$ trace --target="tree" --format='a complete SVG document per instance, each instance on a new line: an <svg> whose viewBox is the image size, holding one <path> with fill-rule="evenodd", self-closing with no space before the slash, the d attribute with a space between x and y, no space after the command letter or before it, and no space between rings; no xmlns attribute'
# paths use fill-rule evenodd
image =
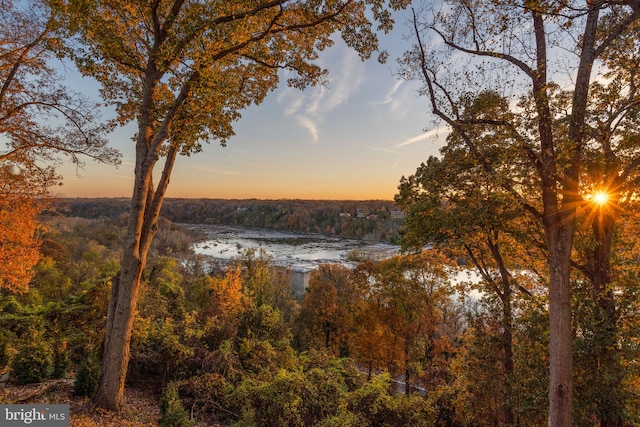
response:
<svg viewBox="0 0 640 427"><path fill-rule="evenodd" d="M625 411L625 402L622 384L625 370L622 362L620 317L624 312L624 295L632 285L616 280L620 275L612 264L614 249L618 245L618 251L623 253L624 241L616 230L624 221L625 213L637 211L638 169L640 162L640 146L637 132L639 116L640 97L637 92L638 22L613 42L613 49L603 52L602 59L607 68L602 80L596 81L591 85L590 103L586 120L586 131L588 138L582 180L584 184L587 203L583 207L579 221L579 237L576 247L578 253L574 265L579 270L590 287L589 295L580 302L591 301L593 315L589 327L593 327L593 337L589 352L598 368L590 382L607 391L607 396L597 396L595 400L602 426L619 426L624 423ZM611 16L604 22L615 21L617 17ZM607 37L607 32L602 32L599 37Z"/></svg>
<svg viewBox="0 0 640 427"><path fill-rule="evenodd" d="M449 313L453 312L452 289L446 275L447 259L438 251L426 251L422 253L394 257L377 263L363 263L358 266L354 279L367 284L368 290L364 292L365 305L359 314L355 345L359 353L357 358L367 364L370 378L372 369L384 370L393 376L404 375L405 393L410 394L412 387L419 383L431 391L448 380L446 362L447 354L453 353L452 339L459 331L451 327Z"/></svg>
<svg viewBox="0 0 640 427"><path fill-rule="evenodd" d="M324 349L328 353L334 356L349 356L349 343L354 325L354 317L358 310L359 295L351 280L350 270L346 267L335 264L324 264L311 272L308 289L304 299L300 314L300 319L306 340L311 347Z"/></svg>
<svg viewBox="0 0 640 427"><path fill-rule="evenodd" d="M447 137L447 145L440 150L441 159L432 156L418 168L415 174L402 179L395 200L406 215L401 243L405 249L420 250L430 244L449 253L451 257L461 259L477 272L481 280L479 284L470 286L482 293L484 301L499 306L500 336L497 340L502 354L500 361L504 373L501 390L503 405L503 421L507 426L514 423L514 411L509 399L514 381L513 341L514 325L514 305L518 294L531 295L524 285L530 280L521 270L526 267L530 272L540 271L539 265L545 254L537 249L539 239L535 232L536 227L524 218L522 207L510 192L500 187L500 182L510 175L513 164L518 162L518 153L514 153L512 135L503 129L484 124L466 127L467 135L473 135L474 142L494 172L489 177L456 131ZM467 99L460 105L461 117L466 118L509 116L507 101L494 92L486 92Z"/></svg>
<svg viewBox="0 0 640 427"><path fill-rule="evenodd" d="M4 165L11 165L26 176L34 175L43 180L45 185L50 185L55 177L47 167L40 166L38 162L56 160L57 155L68 155L77 165L82 165L81 157L86 156L102 162L117 164L120 160L117 151L106 146L105 132L109 127L99 123L98 107L60 84L60 77L53 67L52 62L55 58L53 48L61 42L54 32L56 28L49 9L41 2L36 0L15 3L10 0L2 2L2 12L0 20L0 39L1 43L0 58L0 133L4 137L0 154L0 161Z"/></svg>
<svg viewBox="0 0 640 427"><path fill-rule="evenodd" d="M327 72L313 63L319 52L332 44L331 35L341 31L344 41L366 59L376 49L377 40L367 16L368 5L381 30L389 30L393 22L387 7L397 8L405 6L405 1L361 1L351 0L334 2L314 1L301 3L288 0L224 2L213 1L163 0L146 1L52 0L61 22L81 42L70 49L81 71L101 81L103 98L117 107L119 123L137 122L135 174L129 221L120 274L114 282L108 318L101 378L96 398L98 405L114 409L121 406L131 330L141 273L146 263L149 247L157 229L157 221L178 153L189 155L199 152L203 142L217 140L223 143L233 134L232 123L240 117L240 110L251 104L258 104L279 83L279 70L291 70L289 85L300 88L323 82ZM154 171L161 168L158 182L154 184Z"/></svg>
<svg viewBox="0 0 640 427"><path fill-rule="evenodd" d="M242 283L243 293L249 297L256 306L268 305L281 312L286 322L288 322L294 317L299 306L292 291L292 288L283 271L279 270L272 264L270 256L263 250L247 249L237 258L236 262L243 272Z"/></svg>
<svg viewBox="0 0 640 427"><path fill-rule="evenodd" d="M38 260L37 216L45 206L44 199L50 186L59 181L54 169L58 155L68 155L75 164L82 165L81 156L88 156L101 162L118 164L119 156L116 151L107 147L104 133L108 127L99 124L95 106L60 84L60 77L52 66L54 55L51 49L58 41L53 34L53 24L49 11L40 1L14 2L10 0L0 3L0 113L0 234L2 238L0 245L0 286L18 292L26 292L33 267Z"/></svg>
<svg viewBox="0 0 640 427"><path fill-rule="evenodd" d="M41 209L40 203L22 194L23 187L20 182L24 177L14 175L6 168L0 168L0 288L20 293L27 291L31 279L35 273L32 269L39 260L39 241L37 216Z"/></svg>
<svg viewBox="0 0 640 427"><path fill-rule="evenodd" d="M454 352L452 343L458 330L449 323L452 319L447 315L454 312L452 299L453 289L448 279L447 268L449 261L442 253L434 250L421 253L391 258L380 263L381 281L379 285L393 311L397 314L399 323L392 327L401 333L404 344L404 359L401 364L404 369L405 393L410 394L412 382L418 383L422 379L422 385L431 390L448 382L448 364L445 360Z"/></svg>
<svg viewBox="0 0 640 427"><path fill-rule="evenodd" d="M521 199L522 207L543 226L549 270L550 362L549 407L549 426L567 426L572 424L572 347L570 270L577 209L583 201L581 179L588 138L585 123L591 83L594 79L593 69L625 34L632 34L629 29L640 19L640 5L637 1L552 3L503 1L479 1L472 3L454 0L424 21L414 12L415 48L405 56L407 75L421 79L435 115L460 134L479 164L489 173L494 172L466 128L471 124L484 123L519 131L517 140L520 151L535 173L538 203L533 204ZM488 89L513 96L516 101L524 94L530 94L532 110L518 109L521 114L515 121L507 117L462 118L458 107L461 98L453 94L475 92ZM569 99L568 111L553 110L553 78L572 89L561 94ZM427 49L426 33L434 35L442 41L440 55ZM562 55L563 62L573 59L572 65L553 63L553 49L576 53L572 58ZM516 197L522 196L514 179L499 182ZM450 58L460 59L460 55L468 57L462 68L452 69ZM566 79L560 73L567 68L576 71ZM555 126L560 118L566 126ZM518 126L528 122L529 128Z"/></svg>

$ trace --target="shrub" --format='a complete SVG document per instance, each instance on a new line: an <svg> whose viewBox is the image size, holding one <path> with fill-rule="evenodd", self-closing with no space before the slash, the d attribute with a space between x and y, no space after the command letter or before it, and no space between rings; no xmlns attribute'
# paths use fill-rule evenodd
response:
<svg viewBox="0 0 640 427"><path fill-rule="evenodd" d="M68 352L66 348L66 343L64 342L56 343L56 344L53 350L53 370L51 378L56 379L62 378L66 375L69 370L71 364Z"/></svg>
<svg viewBox="0 0 640 427"><path fill-rule="evenodd" d="M391 381L391 377L387 372L373 377L370 381L366 383L360 388L352 392L347 398L347 409L363 420L363 425L372 425L377 422L380 425L396 425L393 421L393 411L395 404L393 397L390 393Z"/></svg>
<svg viewBox="0 0 640 427"><path fill-rule="evenodd" d="M252 407L255 418L256 425L261 426L278 426L301 427L305 425L303 417L304 407L303 396L307 394L306 385L304 376L301 372L280 370L271 382L266 382L259 385L254 389L252 399Z"/></svg>
<svg viewBox="0 0 640 427"><path fill-rule="evenodd" d="M185 409L179 396L177 383L171 383L163 395L160 401L160 407L161 417L158 424L159 427L189 427L194 425L193 421L190 419L188 411Z"/></svg>
<svg viewBox="0 0 640 427"><path fill-rule="evenodd" d="M7 340L6 336L2 333L0 333L0 369L4 368L8 363L9 363L10 359Z"/></svg>
<svg viewBox="0 0 640 427"><path fill-rule="evenodd" d="M53 350L48 342L34 340L34 341L22 347L15 356L12 362L13 377L16 383L21 385L41 382L51 378L54 370L53 357Z"/></svg>
<svg viewBox="0 0 640 427"><path fill-rule="evenodd" d="M80 366L74 382L74 395L89 397L93 397L98 383L100 370L96 362L91 359L85 359Z"/></svg>
<svg viewBox="0 0 640 427"><path fill-rule="evenodd" d="M192 408L191 413L200 422L205 422L212 424L220 423L226 425L230 425L237 419L236 412L242 412L237 409L243 405L243 399L234 399L238 387L228 382L222 375L215 373L206 373L191 378L182 382L179 391L183 405Z"/></svg>

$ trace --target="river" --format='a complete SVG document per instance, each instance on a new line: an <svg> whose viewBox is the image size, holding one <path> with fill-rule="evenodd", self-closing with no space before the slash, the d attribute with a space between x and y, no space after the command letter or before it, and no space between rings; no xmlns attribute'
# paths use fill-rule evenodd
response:
<svg viewBox="0 0 640 427"><path fill-rule="evenodd" d="M198 225L183 225L190 229L204 233L207 237L203 240L195 243L193 248L195 253L210 259L223 260L230 260L241 256L246 250L251 249L264 252L270 258L274 265L288 267L295 270L311 270L324 263L337 263L347 265L356 265L355 258L379 260L388 258L400 252L400 246L382 242L375 242L332 236L309 234L263 229L257 229L218 225Z"/></svg>

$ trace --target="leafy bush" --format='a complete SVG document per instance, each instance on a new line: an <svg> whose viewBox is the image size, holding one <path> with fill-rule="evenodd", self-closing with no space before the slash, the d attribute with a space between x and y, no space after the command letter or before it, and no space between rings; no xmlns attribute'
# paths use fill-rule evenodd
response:
<svg viewBox="0 0 640 427"><path fill-rule="evenodd" d="M207 425L220 423L227 426L238 418L237 413L241 412L240 408L244 404L243 396L236 396L238 389L234 384L228 382L222 375L215 373L206 373L191 378L182 382L179 391L183 405L192 408L191 414L199 421L207 423Z"/></svg>
<svg viewBox="0 0 640 427"><path fill-rule="evenodd" d="M194 425L193 421L190 419L188 411L185 409L179 396L177 383L171 383L163 395L160 401L160 407L161 417L158 424L159 427L189 427Z"/></svg>
<svg viewBox="0 0 640 427"><path fill-rule="evenodd" d="M20 303L13 295L11 295L4 298L0 303L0 310L5 314L16 314L23 313L24 309Z"/></svg>
<svg viewBox="0 0 640 427"><path fill-rule="evenodd" d="M74 382L74 395L89 397L93 397L98 383L100 371L96 362L91 359L85 359L80 366Z"/></svg>
<svg viewBox="0 0 640 427"><path fill-rule="evenodd" d="M6 336L2 333L0 333L0 369L4 368L9 362L10 358L8 350L8 345Z"/></svg>
<svg viewBox="0 0 640 427"><path fill-rule="evenodd" d="M49 343L43 340L33 340L32 342L22 347L15 356L12 362L13 377L16 383L21 385L41 382L51 378L54 371L54 365L53 361L54 355L53 349Z"/></svg>
<svg viewBox="0 0 640 427"><path fill-rule="evenodd" d="M444 422L438 418L437 409L431 401L419 394L409 396L393 392L392 380L388 372L376 376L360 388L346 395L346 409L351 414L350 418L346 411L341 413L340 417L350 420L357 420L359 426L374 426L383 425L389 427L401 427L406 426L425 427L437 425L453 425L450 421ZM325 422L322 427L333 425Z"/></svg>
<svg viewBox="0 0 640 427"><path fill-rule="evenodd" d="M60 342L54 346L53 351L53 370L51 378L56 379L62 378L66 375L69 370L71 363L68 352L66 348L66 343Z"/></svg>
<svg viewBox="0 0 640 427"><path fill-rule="evenodd" d="M254 389L251 397L252 411L255 417L254 421L257 426L266 426L273 425L280 426L301 427L305 425L303 416L304 414L304 405L303 396L307 394L305 378L301 372L280 370L276 375L272 381L263 383L258 385Z"/></svg>

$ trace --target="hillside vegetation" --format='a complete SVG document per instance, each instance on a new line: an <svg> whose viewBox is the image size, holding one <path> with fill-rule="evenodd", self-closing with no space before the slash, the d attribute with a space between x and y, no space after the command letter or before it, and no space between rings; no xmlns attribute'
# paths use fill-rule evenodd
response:
<svg viewBox="0 0 640 427"><path fill-rule="evenodd" d="M271 200L181 199L166 199L161 212L162 216L173 222L180 223L229 225L292 231L308 233L317 233L386 241L393 243L397 242L402 215L393 201L378 200L366 201ZM57 211L67 216L90 218L116 218L129 212L129 199L56 199L54 205Z"/></svg>
<svg viewBox="0 0 640 427"><path fill-rule="evenodd" d="M471 293L482 285L451 280L461 268L436 250L376 262L363 262L353 270L337 265L324 265L314 271L305 297L295 298L284 275L259 253L248 250L228 265L207 271L199 258L189 252L190 243L199 238L164 220L142 279L140 301L135 319L128 374L125 410L118 414L94 409L88 398L92 396L98 379L106 312L112 279L117 272L124 229L123 218L49 217L35 276L27 293L15 294L3 289L0 299L0 327L3 331L0 358L10 384L0 396L3 402L13 403L22 390L60 378L68 380L53 387L37 386L48 392L30 398L27 402L71 403L72 425L247 426L501 426L506 401L522 426L545 424L547 374L548 328L544 288L531 282L528 294L514 294L513 367L509 389L505 389L499 305L496 295ZM577 380L576 425L588 425L594 413L589 396L606 393L593 378L592 354L599 349L588 333L594 324L587 291L576 289L582 296L575 321L582 335L576 338ZM630 337L637 336L637 315L631 308L626 311L623 330L624 401L630 425L637 419L639 377L633 361L638 352ZM628 302L638 301L629 290Z"/></svg>

